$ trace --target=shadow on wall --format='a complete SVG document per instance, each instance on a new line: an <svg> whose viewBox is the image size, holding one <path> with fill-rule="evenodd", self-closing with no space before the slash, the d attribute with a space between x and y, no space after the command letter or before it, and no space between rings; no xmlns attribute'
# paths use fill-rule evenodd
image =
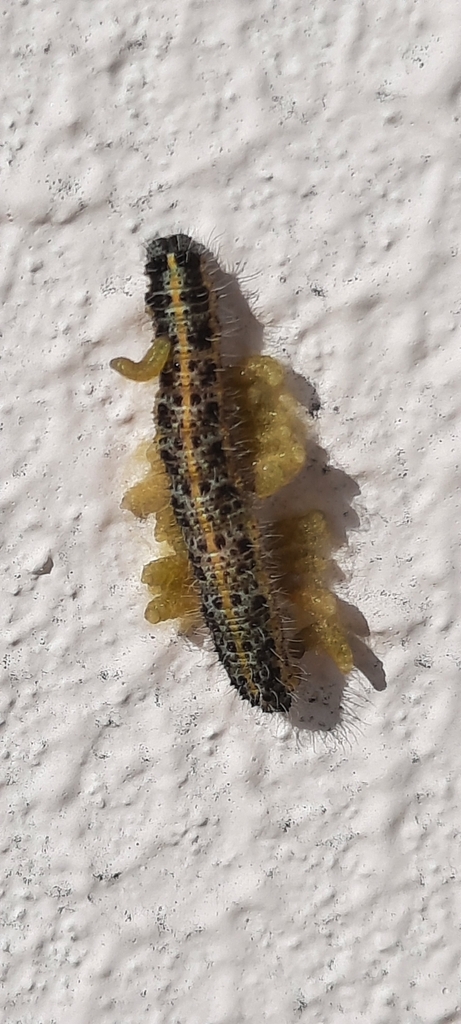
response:
<svg viewBox="0 0 461 1024"><path fill-rule="evenodd" d="M331 533L333 550L348 545L348 531L360 529L359 519L351 503L361 493L358 484L344 472L330 465L327 453L311 439L306 442L307 457L305 466L294 481L267 502L264 512L272 523L287 515L300 516L311 510L320 510L325 516ZM323 733L334 733L344 724L353 726L354 704L361 706L365 697L357 692L352 696L347 679L327 654L319 650L306 653L301 661L302 680L290 714L290 719L297 729ZM382 691L387 687L383 665L366 643L371 631L365 618L356 606L337 598L337 613L352 652L354 666L362 676L366 677L375 691ZM331 558L327 583L332 587L345 578L335 561ZM302 385L309 399L314 395L314 408L319 408L314 387L301 378Z"/></svg>
<svg viewBox="0 0 461 1024"><path fill-rule="evenodd" d="M326 518L331 533L333 550L348 544L348 531L360 529L360 521L351 504L360 493L360 487L350 476L330 464L327 452L318 445L307 427L306 464L292 482L263 503L261 519L275 530L277 521L289 516L303 516L311 510L320 510ZM353 724L356 706L365 703L365 696L349 687L348 681L331 658L321 650L310 650L301 660L301 682L289 716L296 729L322 734L335 733L344 725L346 729ZM251 355L260 354L263 348L263 327L253 314L234 274L224 272L212 258L213 274L221 296L221 317L223 325L222 361L229 365L237 364ZM337 598L338 618L345 631L352 654L355 669L368 680L375 691L382 691L387 687L383 665L365 642L370 633L367 621L358 608ZM288 391L305 411L307 420L313 423L321 410L321 401L316 389L309 380L285 367ZM332 559L327 581L333 586L344 577Z"/></svg>

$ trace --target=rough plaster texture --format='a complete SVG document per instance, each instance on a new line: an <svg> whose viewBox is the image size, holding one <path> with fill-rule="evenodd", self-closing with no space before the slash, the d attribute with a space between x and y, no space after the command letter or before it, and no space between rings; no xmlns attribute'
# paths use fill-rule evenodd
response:
<svg viewBox="0 0 461 1024"><path fill-rule="evenodd" d="M4 1024L312 1024L446 1024L460 1021L460 713L459 462L461 418L459 317L461 21L458 0L327 0L266 2L28 0L6 6L2 19L1 339L3 608L1 903L2 996ZM178 227L218 238L225 261L245 264L241 275L267 322L266 347L315 385L319 396L318 441L331 460L325 501L348 528L340 593L369 621L371 647L384 666L388 689L380 688L379 661L344 694L343 724L328 744L322 737L338 688L324 664L312 673L312 719L300 736L245 707L232 693L208 646L192 646L168 624L152 632L143 619L145 595L138 579L147 539L117 507L132 448L150 429L150 399L109 372L108 359L121 352L142 353L150 333L143 312L143 240Z"/></svg>

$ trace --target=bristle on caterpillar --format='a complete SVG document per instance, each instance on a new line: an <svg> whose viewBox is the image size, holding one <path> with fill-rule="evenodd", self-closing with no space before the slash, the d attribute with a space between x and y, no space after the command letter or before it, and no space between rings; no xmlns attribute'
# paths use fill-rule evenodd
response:
<svg viewBox="0 0 461 1024"><path fill-rule="evenodd" d="M292 665L289 642L282 625L288 606L303 649L325 649L345 674L352 668L352 653L337 616L336 600L325 584L329 561L328 531L322 513L274 524L272 540L264 540L255 509L258 499L265 499L292 480L303 466L306 451L296 404L286 387L284 368L272 357L254 356L237 367L223 369L220 352L221 329L218 314L218 295L206 249L185 234L151 240L147 248L146 274L149 282L145 305L154 325L155 339L140 363L124 358L113 359L111 366L124 376L137 381L160 380L154 406L155 440L146 453L150 467L145 477L126 493L122 504L140 519L156 514L155 539L167 545L166 556L144 567L142 579L153 595L145 614L150 623L178 617L188 624L200 613L211 634L220 661L241 697L266 712L288 712L300 674Z"/></svg>

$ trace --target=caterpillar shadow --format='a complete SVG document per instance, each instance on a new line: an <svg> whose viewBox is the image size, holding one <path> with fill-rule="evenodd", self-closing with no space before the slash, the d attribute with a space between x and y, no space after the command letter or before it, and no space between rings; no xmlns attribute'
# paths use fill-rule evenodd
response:
<svg viewBox="0 0 461 1024"><path fill-rule="evenodd" d="M313 384L300 374L285 367L288 390L304 411L308 428L305 436L306 461L304 467L290 483L264 502L261 511L262 522L274 525L282 518L304 515L312 510L319 510L325 515L331 533L334 551L347 546L349 532L359 530L360 521L353 504L361 492L358 483L342 470L331 464L328 453L318 443L315 437L315 423L321 411L321 398ZM290 714L290 719L297 730L323 734L334 734L353 727L353 722L358 720L359 709L368 699L365 692L343 675L329 656L319 651L309 651L300 662L301 680ZM252 311L235 274L222 269L210 254L213 277L220 296L220 314L223 325L222 353L224 365L236 365L252 355L260 354L264 346L264 327ZM346 633L357 674L366 678L375 691L380 692L386 688L384 666L367 644L371 629L359 608L337 598L338 617ZM332 558L329 583L333 586L345 578Z"/></svg>

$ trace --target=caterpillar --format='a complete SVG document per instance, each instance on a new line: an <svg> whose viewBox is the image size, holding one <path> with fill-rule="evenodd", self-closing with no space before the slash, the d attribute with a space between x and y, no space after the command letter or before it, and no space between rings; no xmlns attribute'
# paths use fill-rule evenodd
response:
<svg viewBox="0 0 461 1024"><path fill-rule="evenodd" d="M154 341L139 363L122 356L112 360L110 366L125 377L140 383L159 379L154 408L155 438L145 452L149 466L146 476L126 493L122 504L141 519L156 514L155 538L167 547L165 556L146 564L141 577L152 595L145 614L150 623L178 617L188 625L200 615L209 629L220 662L240 696L265 712L289 712L300 673L295 669L284 621L288 606L303 649L326 649L346 675L352 667L352 653L337 616L336 599L324 584L331 544L324 516L319 512L275 524L269 544L264 539L257 512L259 503L290 481L305 464L305 443L300 441L300 419L286 387L283 367L269 356L253 356L238 366L223 367L221 357L221 329L212 257L206 248L183 233L153 239L147 246L146 275L149 281L144 303L154 326Z"/></svg>

